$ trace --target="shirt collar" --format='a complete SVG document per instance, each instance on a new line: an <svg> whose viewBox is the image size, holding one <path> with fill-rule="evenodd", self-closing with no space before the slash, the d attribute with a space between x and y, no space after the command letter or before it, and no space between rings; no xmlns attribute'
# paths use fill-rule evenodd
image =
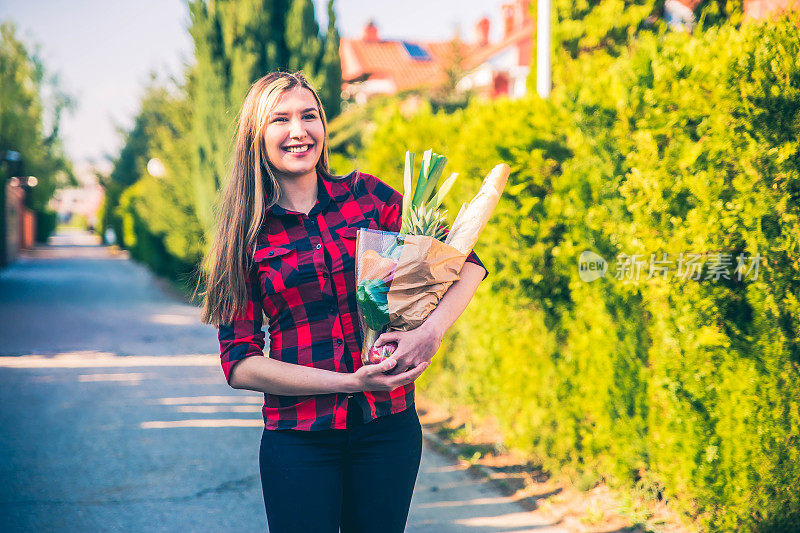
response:
<svg viewBox="0 0 800 533"><path fill-rule="evenodd" d="M350 193L350 189L344 184L345 179L333 180L323 177L321 173L317 170L317 201L311 210L308 215L310 217L324 211L331 202L340 202L346 199ZM290 215L297 215L301 213L285 209L277 204L275 204L267 210L267 215L271 214L275 216Z"/></svg>

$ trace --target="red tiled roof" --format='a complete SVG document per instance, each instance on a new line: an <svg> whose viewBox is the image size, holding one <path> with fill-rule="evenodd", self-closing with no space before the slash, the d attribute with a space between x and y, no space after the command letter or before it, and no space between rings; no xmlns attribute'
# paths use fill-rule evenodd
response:
<svg viewBox="0 0 800 533"><path fill-rule="evenodd" d="M342 63L342 79L346 82L365 77L391 79L399 91L424 86L437 86L445 80L445 70L452 64L454 52L452 42L431 42L407 41L419 46L429 54L430 60L413 59L406 50L401 41L365 41L358 39L342 38L340 46L340 55ZM478 47L459 41L462 57L469 58Z"/></svg>

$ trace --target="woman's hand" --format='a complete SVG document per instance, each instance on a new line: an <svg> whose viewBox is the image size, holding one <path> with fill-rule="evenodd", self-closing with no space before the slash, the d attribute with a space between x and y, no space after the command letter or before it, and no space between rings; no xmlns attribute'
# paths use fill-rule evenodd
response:
<svg viewBox="0 0 800 533"><path fill-rule="evenodd" d="M393 375L398 375L409 369L413 369L422 364L428 364L440 346L443 336L428 321L411 331L392 331L381 334L375 342L374 347L378 348L387 343L394 342L398 345L391 357L397 359L397 364L388 374Z"/></svg>
<svg viewBox="0 0 800 533"><path fill-rule="evenodd" d="M393 355L380 363L365 365L359 368L353 375L356 380L358 391L391 391L398 387L406 385L416 380L428 366L428 363L424 363L399 374L389 375L388 372L397 366L397 360Z"/></svg>

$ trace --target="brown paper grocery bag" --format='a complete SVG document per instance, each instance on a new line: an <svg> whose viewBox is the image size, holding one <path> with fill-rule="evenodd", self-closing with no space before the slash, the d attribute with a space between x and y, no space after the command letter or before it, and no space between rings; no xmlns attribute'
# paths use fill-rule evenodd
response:
<svg viewBox="0 0 800 533"><path fill-rule="evenodd" d="M435 308L451 284L459 279L459 273L467 257L456 249L432 237L412 235L404 235L404 242L387 297L391 330L407 331L418 327Z"/></svg>

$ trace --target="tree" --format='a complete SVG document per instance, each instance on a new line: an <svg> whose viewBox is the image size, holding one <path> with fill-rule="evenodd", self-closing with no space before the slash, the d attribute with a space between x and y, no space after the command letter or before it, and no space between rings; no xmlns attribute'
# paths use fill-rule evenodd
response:
<svg viewBox="0 0 800 533"><path fill-rule="evenodd" d="M289 54L288 59L289 69L293 71L302 70L312 80L317 81L322 51L322 44L319 32L319 26L316 20L313 4L311 0L293 0L292 4L286 19L286 27L285 40Z"/></svg>
<svg viewBox="0 0 800 533"><path fill-rule="evenodd" d="M0 214L4 213L6 179L12 175L35 175L39 183L26 197L26 204L39 215L44 214L48 202L59 185L74 183L71 165L64 154L59 132L62 113L72 107L73 101L59 89L57 78L49 75L37 54L31 51L16 35L15 27L10 23L3 23L0 27ZM0 252L4 258L5 214L0 219ZM14 168L3 162L15 154L19 154L19 160L14 162ZM44 99L43 94L50 94L49 99Z"/></svg>
<svg viewBox="0 0 800 533"><path fill-rule="evenodd" d="M145 168L153 150L153 131L165 122L165 91L157 87L154 77L142 98L140 110L134 120L132 128L126 132L121 132L124 137L123 146L113 164L110 174L106 176L100 176L100 181L105 190L105 197L100 224L100 232L102 236L105 229L112 227L121 246L126 246L121 218L116 211L121 195L129 188L139 181L146 172Z"/></svg>
<svg viewBox="0 0 800 533"><path fill-rule="evenodd" d="M327 5L328 25L320 71L318 78L318 89L328 120L335 117L341 112L341 89L342 79L341 64L339 53L340 36L336 27L336 18L334 10L334 0L329 0Z"/></svg>
<svg viewBox="0 0 800 533"><path fill-rule="evenodd" d="M194 106L192 118L194 139L193 166L196 212L208 234L213 224L213 203L227 172L235 125L235 115L249 87L255 80L271 71L287 67L288 48L285 42L285 15L288 9L288 0L194 0L189 3L191 22L190 31L195 44L196 80L191 96Z"/></svg>
<svg viewBox="0 0 800 533"><path fill-rule="evenodd" d="M124 145L109 177L103 180L107 193L101 234L108 225L113 226L121 244L131 251L133 257L146 263L156 272L184 281L202 256L204 244L203 230L195 214L192 172L192 149L194 140L192 135L191 104L188 94L195 77L188 74L186 85L172 87L158 82L154 79L146 90L133 127L126 135ZM165 168L164 176L151 176L147 170L147 162L153 158L161 160Z"/></svg>
<svg viewBox="0 0 800 533"><path fill-rule="evenodd" d="M574 2L570 0L553 0L551 18L552 33L551 50L553 61L553 85L566 85L584 75L577 63L589 61L607 62L609 58L619 56L641 33L662 32L668 31L663 19L664 0L591 0L584 2ZM726 24L739 25L742 19L742 0L701 0L694 9L695 17L699 22L695 33L710 27ZM528 78L528 87L536 87L536 45L532 49L532 66ZM537 16L536 3L531 2L531 14L535 21Z"/></svg>
<svg viewBox="0 0 800 533"><path fill-rule="evenodd" d="M194 40L196 62L194 87L190 96L193 103L192 119L194 140L193 159L193 177L195 181L195 210L207 234L211 232L213 221L213 203L226 175L232 147L237 112L251 84L263 75L276 70L302 70L317 87L321 87L327 112L338 113L341 76L338 54L338 35L333 15L328 25L328 44L323 48L312 0L189 0L191 20L190 32ZM329 15L333 14L332 1L328 5Z"/></svg>

